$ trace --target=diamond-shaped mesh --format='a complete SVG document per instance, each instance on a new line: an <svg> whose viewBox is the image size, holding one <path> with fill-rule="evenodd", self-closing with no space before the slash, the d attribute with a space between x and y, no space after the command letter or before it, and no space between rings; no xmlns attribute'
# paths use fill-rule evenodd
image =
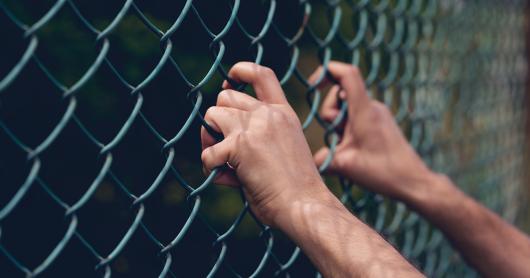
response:
<svg viewBox="0 0 530 278"><path fill-rule="evenodd" d="M292 105L298 112L312 148L325 144L333 150L338 140L334 124L325 123L317 114L324 93L308 83L307 76L321 64L325 69L330 60L340 60L360 66L370 94L389 106L415 149L433 169L446 173L467 192L511 222L517 219L524 181L525 122L526 118L525 89L527 70L524 1L460 0L239 1L121 1L117 4L100 1L4 1L0 1L3 43L0 76L0 273L2 277L37 276L161 276L314 276L316 271L293 244L281 234L255 221L238 189L220 188L210 184L216 173L202 177L198 133L204 111L213 104L227 69L236 61L247 60L273 67ZM325 179L344 204L396 246L398 250L428 276L474 276L474 272L459 259L441 233L404 205L364 190L339 176Z"/></svg>

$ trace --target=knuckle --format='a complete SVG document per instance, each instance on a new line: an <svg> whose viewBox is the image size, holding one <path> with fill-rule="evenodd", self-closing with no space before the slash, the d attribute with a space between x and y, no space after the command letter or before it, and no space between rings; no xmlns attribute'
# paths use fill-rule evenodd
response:
<svg viewBox="0 0 530 278"><path fill-rule="evenodd" d="M263 76L267 78L276 78L276 74L275 73L271 68L264 66L258 66L259 71L258 69L259 74L257 75L262 76Z"/></svg>
<svg viewBox="0 0 530 278"><path fill-rule="evenodd" d="M206 166L208 158L208 156L209 148L205 148L201 153L201 160L205 166Z"/></svg>
<svg viewBox="0 0 530 278"><path fill-rule="evenodd" d="M242 67L248 64L249 62L244 61L240 61L236 63L235 63L232 68L232 69Z"/></svg>
<svg viewBox="0 0 530 278"><path fill-rule="evenodd" d="M243 61L242 61L235 63L230 69L228 72L228 76L231 76L240 74L242 72L248 71L249 67L247 66L251 63Z"/></svg>
<svg viewBox="0 0 530 278"><path fill-rule="evenodd" d="M271 109L271 117L274 122L282 122L286 119L286 115L281 111L280 111L277 109Z"/></svg>
<svg viewBox="0 0 530 278"><path fill-rule="evenodd" d="M358 67L354 65L348 65L348 71L349 71L351 75L356 76L360 76L360 71Z"/></svg>
<svg viewBox="0 0 530 278"><path fill-rule="evenodd" d="M231 90L227 89L228 90L223 90L220 92L219 93L217 97L217 101L216 104L219 105L225 104L229 103L230 99L230 95L232 92Z"/></svg>
<svg viewBox="0 0 530 278"><path fill-rule="evenodd" d="M212 106L208 108L206 112L204 117L205 119L206 120L214 118L214 114L215 115L217 111L217 107L216 106Z"/></svg>
<svg viewBox="0 0 530 278"><path fill-rule="evenodd" d="M290 111L286 111L279 109L272 109L272 114L271 112L272 119L276 124L283 125L292 125L294 122L294 118L295 118Z"/></svg>
<svg viewBox="0 0 530 278"><path fill-rule="evenodd" d="M384 104L378 101L372 101L373 113L373 115L372 116L374 121L379 121L393 117L392 116L392 114L388 107Z"/></svg>
<svg viewBox="0 0 530 278"><path fill-rule="evenodd" d="M230 68L229 73L239 70L245 66L246 62L243 62L241 61L236 63Z"/></svg>

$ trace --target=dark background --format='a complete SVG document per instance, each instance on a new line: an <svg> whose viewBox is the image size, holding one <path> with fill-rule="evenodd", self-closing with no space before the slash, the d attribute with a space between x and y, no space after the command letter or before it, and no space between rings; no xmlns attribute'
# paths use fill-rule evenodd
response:
<svg viewBox="0 0 530 278"><path fill-rule="evenodd" d="M25 144L33 148L43 141L59 121L66 109L68 102L34 62L30 61L19 76L0 97L0 119ZM43 261L63 236L69 223L62 210L36 182L17 207L2 223L2 246L27 267L32 270ZM71 119L54 143L39 156L42 163L39 176L59 197L69 204L75 203L93 181L103 164L104 158L98 154L100 149L90 141ZM92 64L101 48L101 44L66 4L54 18L36 33L39 39L37 55L55 78L67 87L72 86ZM77 101L75 113L100 142L107 143L115 136L128 117L136 101L104 62L95 75L76 93ZM104 257L112 251L134 219L136 209L131 209L131 201L108 175L93 197L78 213L79 222L77 231ZM138 118L113 152L112 170L132 193L138 196L154 181L165 161L162 145ZM130 84L138 85L155 67L163 53L159 40L130 10L110 36L110 52L107 56ZM190 89L169 62L143 92L144 102L141 111L165 138L172 138L181 127L191 111L192 106L186 95ZM186 192L169 173L153 196L147 200L144 222L161 242L167 244L177 235L189 214ZM172 54L191 83L197 84L207 72L214 60L208 47L211 40L191 11L172 38L173 48ZM197 218L184 239L173 251L172 271L180 277L204 276L210 270L219 252L219 247L211 247L215 238ZM159 249L139 228L118 258L112 264L113 276L153 277L161 271L165 258L158 256ZM248 276L257 266L265 250L264 240L258 237L260 230L248 214L228 242L227 260L241 276ZM31 166L26 154L2 131L0 135L0 204L7 203L25 179ZM212 186L202 194L201 215L221 234L227 229L242 208L238 190ZM75 236L54 263L43 273L41 277L94 277L97 261ZM176 157L173 164L194 187L204 180L200 163L199 124L197 119L176 146ZM0 76L5 76L20 59L29 41L4 13L0 13ZM134 1L159 29L167 30L180 13L184 1ZM86 1L74 1L83 15L100 30L108 25L121 8L123 1ZM226 68L240 60L255 60L256 49L238 27L233 27L224 39L227 51L222 61ZM274 32L269 32L262 42L265 48L263 62L279 73L285 73L291 52ZM31 25L43 16L55 1L20 1L2 0L3 4L22 22ZM219 32L230 15L229 1L202 1L193 2L212 32ZM268 2L241 0L238 18L251 34L257 34L266 19ZM302 10L296 1L279 1L274 20L286 35L293 36L302 20ZM306 35L299 44L306 53L300 61L302 73L309 74L318 63L317 49L312 41ZM292 77L287 87L290 101L304 117L307 109L301 84ZM213 104L222 81L222 76L218 71L202 90L205 99L201 112ZM276 231L274 250L282 262L286 262L295 246ZM324 34L328 27L324 9L315 7L311 23L317 32ZM22 273L4 256L0 256L0 271L3 277L23 277ZM297 261L291 273L296 276L315 275L310 264L303 258ZM322 144L321 132L313 127L308 131L316 145ZM263 277L270 276L276 269L269 259ZM223 266L218 274L223 275L227 270Z"/></svg>

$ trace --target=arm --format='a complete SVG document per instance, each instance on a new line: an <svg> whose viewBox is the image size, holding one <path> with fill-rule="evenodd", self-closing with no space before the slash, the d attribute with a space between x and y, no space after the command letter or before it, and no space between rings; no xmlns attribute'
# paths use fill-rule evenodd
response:
<svg viewBox="0 0 530 278"><path fill-rule="evenodd" d="M223 84L224 89L218 96L216 106L209 108L204 119L217 131L224 135L224 139L218 143L204 128L200 131L203 150L201 157L206 172L228 163L227 167L217 168L221 171L216 177L217 183L233 186L241 186L253 213L264 223L280 229L296 242L324 276L328 277L383 276L398 276L402 277L421 276L421 274L393 249L391 245L347 211L323 183L313 161L311 153L304 136L299 119L287 102L278 80L271 70L251 63L242 62L235 65L229 72L229 76L237 81L247 83L253 86L258 99L230 89L228 83Z"/></svg>
<svg viewBox="0 0 530 278"><path fill-rule="evenodd" d="M447 177L430 171L405 139L389 110L381 103L358 95L366 96L362 79L356 70L345 64L332 62L329 67L330 73L340 82L343 89L336 87L332 88L323 105L321 115L326 121L331 121L338 115L337 98L347 99L349 105L348 116L344 124L343 136L328 171L341 174L357 182L369 190L400 200L421 214L441 230L449 238L465 259L483 275L493 277L522 277L530 274L530 240L525 235L493 213L464 194ZM326 148L322 148L315 156L316 165L321 165L330 151ZM348 81L344 78L349 74L357 77ZM353 88L354 93L346 88ZM320 74L321 69L314 74Z"/></svg>
<svg viewBox="0 0 530 278"><path fill-rule="evenodd" d="M484 277L527 277L530 272L530 241L527 236L495 214L463 193L445 176L433 174L426 176L426 181L418 192L403 196L403 201L423 215L443 232L467 261Z"/></svg>
<svg viewBox="0 0 530 278"><path fill-rule="evenodd" d="M390 245L378 234L354 216L331 193L327 196L313 200L295 201L291 204L291 208L278 215L276 222L277 226L289 236L304 252L325 277L424 277L411 265Z"/></svg>

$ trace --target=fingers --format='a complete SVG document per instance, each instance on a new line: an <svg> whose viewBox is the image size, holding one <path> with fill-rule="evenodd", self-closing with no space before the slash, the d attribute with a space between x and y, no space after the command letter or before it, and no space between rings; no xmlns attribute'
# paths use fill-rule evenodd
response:
<svg viewBox="0 0 530 278"><path fill-rule="evenodd" d="M226 162L235 163L234 161L229 161L230 149L233 140L230 136L231 133L241 129L242 123L241 123L245 118L244 111L228 107L213 106L208 109L204 118L215 131L223 133L225 138L219 142L207 131L205 127L201 127L201 143L203 151L201 158L206 169L210 172L214 167L223 166ZM216 157L216 161L212 159Z"/></svg>
<svg viewBox="0 0 530 278"><path fill-rule="evenodd" d="M241 121L244 119L244 115L245 111L229 107L211 106L207 111L204 117L205 121L216 131L222 133L226 137L235 130L239 129L242 125Z"/></svg>
<svg viewBox="0 0 530 278"><path fill-rule="evenodd" d="M339 62L333 61L329 62L327 70L332 77L339 82L340 86L345 91L348 104L348 108L349 116L353 116L359 108L366 107L369 103L370 99L365 90L364 83L358 68L352 65ZM309 79L313 83L317 81L319 76L323 74L323 68L319 67L311 76ZM329 84L330 80L326 79L317 86L322 87Z"/></svg>
<svg viewBox="0 0 530 278"><path fill-rule="evenodd" d="M329 153L329 148L325 147L323 147L317 151L314 155L314 160L317 167L319 167L323 164L327 157Z"/></svg>
<svg viewBox="0 0 530 278"><path fill-rule="evenodd" d="M342 170L344 165L342 157L339 155L340 151L338 145L337 148L331 160L328 165L323 171L324 173L329 174L341 172L341 168ZM330 149L327 147L323 147L314 154L314 160L316 165L319 169L326 163L329 158L330 153Z"/></svg>
<svg viewBox="0 0 530 278"><path fill-rule="evenodd" d="M324 120L328 122L332 122L338 115L340 111L339 107L338 106L338 101L340 88L338 85L334 85L329 91L324 100L322 103L320 117Z"/></svg>
<svg viewBox="0 0 530 278"><path fill-rule="evenodd" d="M218 168L218 173L215 178L214 182L218 184L233 186L239 186L240 183L234 170L227 167L226 164L228 161L232 165L236 165L236 161L230 161L231 154L234 149L231 138L229 135L242 127L246 118L246 111L252 110L263 103L248 95L230 89L221 91L218 95L216 106L210 107L207 111L204 117L205 121L216 131L222 133L226 138L219 142L203 127L201 127L201 143L203 151L201 156L204 172L209 175L214 168Z"/></svg>
<svg viewBox="0 0 530 278"><path fill-rule="evenodd" d="M203 150L201 155L201 159L203 162L203 168L205 173L208 174L215 168L219 168L219 172L215 178L214 182L219 184L231 186L237 186L240 184L235 174L234 170L227 167L225 167L226 163L231 161L232 154L233 148L233 141L229 138L225 138L224 140L216 144L208 145L209 142L202 141L203 146ZM201 132L201 137L203 136L203 132Z"/></svg>
<svg viewBox="0 0 530 278"><path fill-rule="evenodd" d="M216 177L214 181L214 183L218 184L223 185L234 187L240 186L241 184L234 171L232 170L221 170Z"/></svg>
<svg viewBox="0 0 530 278"><path fill-rule="evenodd" d="M286 104L287 102L284 93L276 76L272 70L266 67L249 62L239 62L230 69L228 75L229 77L239 82L246 83L252 85L259 100L272 104ZM227 81L223 83L223 88L230 88Z"/></svg>
<svg viewBox="0 0 530 278"><path fill-rule="evenodd" d="M261 105L262 103L256 99L244 93L229 89L225 89L218 94L216 106L229 107L243 110L248 111L252 110Z"/></svg>
<svg viewBox="0 0 530 278"><path fill-rule="evenodd" d="M330 81L325 78L327 77L322 75L324 74L323 68L324 67L320 66L309 76L308 80L307 78L309 84L315 86L313 85L318 85L317 87L321 88L324 86L328 85ZM318 81L322 81L320 83L316 84Z"/></svg>
<svg viewBox="0 0 530 278"><path fill-rule="evenodd" d="M201 129L200 138L201 136L201 149L203 150L217 143L217 140L208 132L204 126L202 126Z"/></svg>
<svg viewBox="0 0 530 278"><path fill-rule="evenodd" d="M330 152L329 148L325 147L324 147L315 153L314 158L315 163L319 169L319 170L326 161L327 160L330 153ZM335 173L338 169L335 160L337 159L333 158L333 159L326 169L325 168L323 172L329 174Z"/></svg>
<svg viewBox="0 0 530 278"><path fill-rule="evenodd" d="M224 139L224 140L220 142L204 148L201 154L201 159L203 163L203 166L207 172L211 172L214 168L224 166L227 162L231 162L230 159L232 156L233 147L233 142L229 137Z"/></svg>

